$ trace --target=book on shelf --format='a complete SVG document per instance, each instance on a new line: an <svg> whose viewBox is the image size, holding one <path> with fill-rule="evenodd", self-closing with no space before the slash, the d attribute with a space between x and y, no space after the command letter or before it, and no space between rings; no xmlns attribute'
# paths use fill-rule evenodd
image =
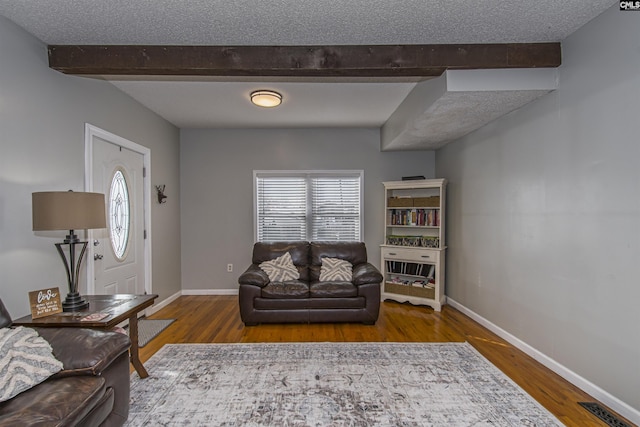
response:
<svg viewBox="0 0 640 427"><path fill-rule="evenodd" d="M411 283L411 286L416 287L429 289L433 289L435 287L435 283L430 282L422 280L416 280Z"/></svg>
<svg viewBox="0 0 640 427"><path fill-rule="evenodd" d="M429 265L429 270L427 274L424 276L429 280L433 280L435 277L435 265Z"/></svg>
<svg viewBox="0 0 640 427"><path fill-rule="evenodd" d="M422 278L423 279L400 280L409 283L416 281L422 281L427 284L435 282L435 265L431 264L416 263L399 261L386 260L386 270L387 274L409 276ZM399 280L398 276L394 277Z"/></svg>
<svg viewBox="0 0 640 427"><path fill-rule="evenodd" d="M438 209L391 209L388 213L387 220L387 224L391 225L414 226L440 226L440 214Z"/></svg>

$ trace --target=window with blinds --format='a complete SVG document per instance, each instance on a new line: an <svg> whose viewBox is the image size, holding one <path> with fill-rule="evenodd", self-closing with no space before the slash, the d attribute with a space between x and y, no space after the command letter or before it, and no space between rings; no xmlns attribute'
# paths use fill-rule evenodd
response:
<svg viewBox="0 0 640 427"><path fill-rule="evenodd" d="M304 172L261 171L255 173L256 236L258 241L310 240L344 241L361 241L362 205L362 172L342 171Z"/></svg>

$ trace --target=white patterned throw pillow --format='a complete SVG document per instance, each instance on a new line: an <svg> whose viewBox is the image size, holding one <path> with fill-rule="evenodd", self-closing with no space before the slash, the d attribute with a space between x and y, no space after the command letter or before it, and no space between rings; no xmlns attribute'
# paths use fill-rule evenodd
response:
<svg viewBox="0 0 640 427"><path fill-rule="evenodd" d="M345 260L334 258L325 257L321 259L322 263L319 280L322 281L352 281L352 264Z"/></svg>
<svg viewBox="0 0 640 427"><path fill-rule="evenodd" d="M299 272L293 262L290 253L288 252L283 255L273 260L262 262L259 266L262 270L266 272L271 282L281 282L289 280L296 280L300 278Z"/></svg>
<svg viewBox="0 0 640 427"><path fill-rule="evenodd" d="M33 329L19 326L15 328L0 328L0 403L8 400L20 393L42 382L63 368L63 364L53 356L50 344Z"/></svg>

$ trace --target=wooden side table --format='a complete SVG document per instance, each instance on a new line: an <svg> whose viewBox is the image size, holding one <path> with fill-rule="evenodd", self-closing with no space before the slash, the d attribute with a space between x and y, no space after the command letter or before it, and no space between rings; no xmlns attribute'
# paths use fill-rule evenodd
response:
<svg viewBox="0 0 640 427"><path fill-rule="evenodd" d="M131 340L130 355L130 360L140 378L147 378L148 374L139 358L138 335L138 313L151 306L159 295L153 294L141 295L117 294L115 295L83 295L84 299L89 302L89 308L83 311L73 312L65 312L35 319L28 315L13 321L13 325L32 327L80 327L110 330L125 320L129 319L129 335ZM99 320L87 318L91 315Z"/></svg>

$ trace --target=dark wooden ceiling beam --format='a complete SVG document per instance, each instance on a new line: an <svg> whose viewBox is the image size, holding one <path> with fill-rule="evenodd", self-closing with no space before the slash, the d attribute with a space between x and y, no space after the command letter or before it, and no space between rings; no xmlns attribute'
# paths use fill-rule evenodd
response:
<svg viewBox="0 0 640 427"><path fill-rule="evenodd" d="M79 75L139 75L188 76L277 76L300 77L314 76L327 77L378 77L439 76L447 69L477 69L555 67L561 64L561 43L532 43L528 44L465 44L443 45L370 45L310 46L191 46L85 45L52 45L48 47L50 67L63 73Z"/></svg>

